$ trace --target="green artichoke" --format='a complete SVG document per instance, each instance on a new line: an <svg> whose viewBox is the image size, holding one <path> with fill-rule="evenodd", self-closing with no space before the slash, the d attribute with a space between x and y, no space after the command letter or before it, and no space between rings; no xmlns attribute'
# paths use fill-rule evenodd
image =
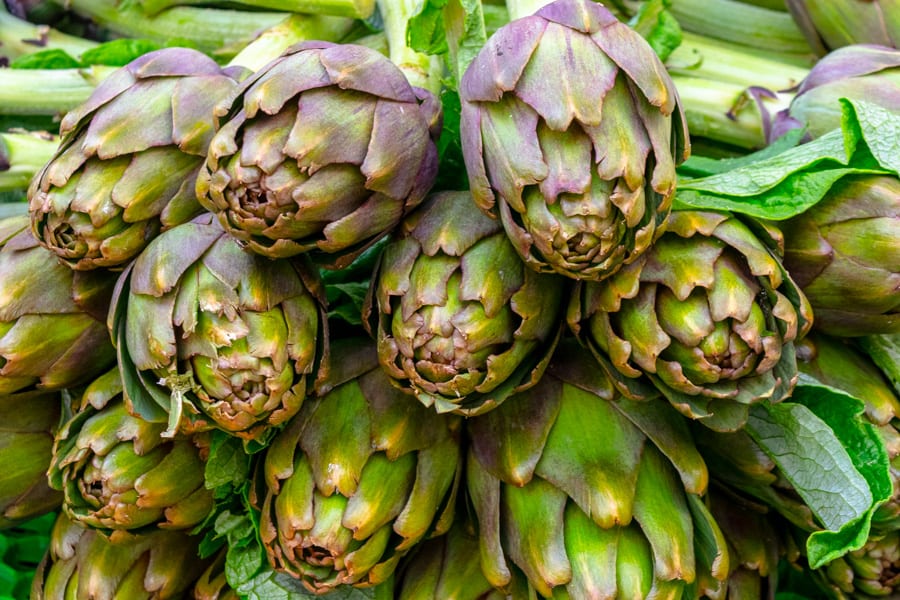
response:
<svg viewBox="0 0 900 600"><path fill-rule="evenodd" d="M220 113L221 127L211 143L206 164L197 181L196 191L202 205L217 215L225 229L253 251L271 257L286 257L313 251L330 266L343 266L396 226L403 214L422 200L438 174L435 140L440 131L440 103L427 91L412 87L398 68L379 52L362 46L309 42L296 45L243 82L231 106Z"/></svg>
<svg viewBox="0 0 900 600"><path fill-rule="evenodd" d="M185 222L203 211L195 196L195 181L214 131L213 107L238 85L231 74L199 51L183 48L168 48L142 55L104 80L82 106L66 114L60 126L61 140L58 152L33 180L29 192L32 228L37 239L75 269L120 268L136 256L160 231Z"/></svg>
<svg viewBox="0 0 900 600"><path fill-rule="evenodd" d="M240 598L235 590L231 588L226 579L225 567L225 563L227 552L227 548L219 552L215 557L213 561L200 576L194 585L192 597L196 600L240 600Z"/></svg>
<svg viewBox="0 0 900 600"><path fill-rule="evenodd" d="M0 396L34 388L47 391L63 389L83 383L109 369L115 361L115 352L104 324L115 280L106 273L87 273L75 272L58 262L55 255L41 247L28 229L28 217L22 216L0 220L0 350Z"/></svg>
<svg viewBox="0 0 900 600"><path fill-rule="evenodd" d="M900 593L900 531L895 530L886 534L873 536L861 549L849 553L833 561L815 572L817 580L830 595L837 600L873 600L883 598L896 598Z"/></svg>
<svg viewBox="0 0 900 600"><path fill-rule="evenodd" d="M390 376L427 406L434 406L438 412L451 412L471 416L490 410L515 391L533 385L544 370L561 331L563 297L567 281L551 274L539 274L525 267L498 223L479 212L467 192L446 192L433 195L401 224L398 238L387 246L373 280L366 311L377 339L380 363Z"/></svg>
<svg viewBox="0 0 900 600"><path fill-rule="evenodd" d="M264 470L265 493L261 503L260 535L273 568L298 579L312 592L323 594L343 585L364 587L382 583L394 572L401 557L421 540L446 532L452 522L455 497L462 473L458 418L438 415L393 387L378 365L373 345L351 339L334 348L334 361L316 399L309 399L284 431L280 432L266 452Z"/></svg>
<svg viewBox="0 0 900 600"><path fill-rule="evenodd" d="M149 422L129 414L121 397L122 389L118 371L112 371L88 385L83 397L82 407L58 432L49 474L51 485L64 493L63 508L69 518L83 526L106 530L186 529L196 526L208 516L213 507L213 493L204 486L205 447L198 439L179 438L170 440L161 437L166 424Z"/></svg>
<svg viewBox="0 0 900 600"><path fill-rule="evenodd" d="M900 42L900 2L895 0L785 0L788 8L813 48L818 54L823 55L830 50L855 44L875 44L884 46L897 47Z"/></svg>
<svg viewBox="0 0 900 600"><path fill-rule="evenodd" d="M765 399L776 402L790 395L798 376L794 343L808 331L813 317L808 303L772 251L740 220L725 213L694 211L672 212L665 235L644 255L601 284L584 281L569 306L568 320L573 330L589 348L623 393L637 399L655 392L639 378L646 377L684 414L720 431L738 429L746 421L749 404Z"/></svg>
<svg viewBox="0 0 900 600"><path fill-rule="evenodd" d="M689 155L689 140L676 91L662 63L644 39L599 4L588 0L557 0L531 16L513 21L495 33L467 69L460 84L462 147L473 197L482 210L499 217L520 256L534 269L545 272L554 271L573 278L599 280L638 258L661 233L675 193L675 165Z"/></svg>
<svg viewBox="0 0 900 600"><path fill-rule="evenodd" d="M685 419L661 400L633 402L617 395L612 384L588 357L575 345L564 347L537 386L514 396L494 411L466 421L471 442L467 464L467 487L478 522L482 570L491 584L509 589L521 575L542 598L694 598L720 590L729 571L729 558L721 532L697 495L706 490L707 470L687 432Z"/></svg>
<svg viewBox="0 0 900 600"><path fill-rule="evenodd" d="M139 535L121 531L107 537L96 531L84 528L61 514L53 528L49 551L37 572L33 582L31 600L67 600L71 599L100 600L172 600L184 598L192 585L206 567L209 561L198 558L200 536L190 536L180 531L155 530Z"/></svg>
<svg viewBox="0 0 900 600"><path fill-rule="evenodd" d="M319 279L300 260L271 260L245 251L208 214L163 233L121 274L108 323L116 341L129 409L148 421L170 421L165 435L216 428L248 440L265 440L273 427L283 424L299 410L327 341Z"/></svg>
<svg viewBox="0 0 900 600"><path fill-rule="evenodd" d="M51 462L54 437L59 425L63 400L60 393L48 393L30 392L0 398L0 462L4 467L0 474L0 530L59 508L63 495L50 487L46 474Z"/></svg>
<svg viewBox="0 0 900 600"><path fill-rule="evenodd" d="M481 570L477 536L473 536L456 521L448 533L421 544L416 551L402 562L397 574L394 596L397 600L427 600L442 599L465 600L504 600L507 596L488 582Z"/></svg>
<svg viewBox="0 0 900 600"><path fill-rule="evenodd" d="M844 337L883 333L900 333L900 207L900 179L890 176L858 176L841 180L834 186L825 199L799 215L780 224L785 238L784 265L809 300L815 315L815 328L823 332Z"/></svg>

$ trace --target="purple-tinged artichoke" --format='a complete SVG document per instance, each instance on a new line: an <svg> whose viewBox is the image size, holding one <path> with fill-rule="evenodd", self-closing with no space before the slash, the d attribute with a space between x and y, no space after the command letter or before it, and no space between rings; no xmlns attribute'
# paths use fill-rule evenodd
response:
<svg viewBox="0 0 900 600"><path fill-rule="evenodd" d="M273 568L300 580L307 589L321 595L343 585L366 587L382 583L394 572L401 557L422 540L445 533L452 523L456 494L461 479L460 418L438 415L394 387L378 365L374 346L364 340L345 340L334 352L328 375L317 390L319 397L308 399L299 413L266 450L264 472L265 491L261 503L260 535Z"/></svg>
<svg viewBox="0 0 900 600"><path fill-rule="evenodd" d="M816 138L841 127L842 113L841 98L848 98L875 104L893 112L900 113L900 51L890 48L871 45L853 45L832 52L818 61L800 85L789 107L777 115L770 136L777 139L788 130L805 127L810 137Z"/></svg>
<svg viewBox="0 0 900 600"><path fill-rule="evenodd" d="M299 410L326 346L328 336L318 275L301 260L271 260L243 250L235 239L225 233L213 216L208 214L163 233L121 274L108 320L117 348L129 409L149 421L170 423L166 435L216 428L248 440L264 440L272 428L283 424Z"/></svg>
<svg viewBox="0 0 900 600"><path fill-rule="evenodd" d="M892 176L860 176L842 179L831 189L826 198L803 213L778 225L784 233L784 264L811 304L815 315L814 327L822 332L847 337L887 333L900 333L900 179Z"/></svg>
<svg viewBox="0 0 900 600"><path fill-rule="evenodd" d="M123 268L161 231L190 220L203 210L195 195L195 181L215 129L213 108L238 85L231 73L200 52L185 48L168 48L141 56L106 78L83 105L67 114L60 125L61 141L57 153L32 181L29 194L32 228L39 241L74 269Z"/></svg>
<svg viewBox="0 0 900 600"><path fill-rule="evenodd" d="M436 193L402 223L398 237L386 247L373 279L367 308L378 344L379 361L395 383L441 413L448 412L471 416L488 411L516 391L533 385L543 372L561 332L563 300L568 281L559 276L534 272L521 261L498 222L479 212L468 192Z"/></svg>
<svg viewBox="0 0 900 600"><path fill-rule="evenodd" d="M854 44L876 44L884 46L897 47L900 42L900 2L896 0L786 0L787 7L812 47L819 55L824 55L830 50Z"/></svg>
<svg viewBox="0 0 900 600"><path fill-rule="evenodd" d="M684 116L673 84L661 62L643 38L599 4L588 0L558 0L529 17L518 19L497 31L466 70L460 86L462 146L473 198L484 211L499 218L520 255L534 269L579 279L600 280L639 257L661 233L675 193L675 165L689 155L689 145Z"/></svg>
<svg viewBox="0 0 900 600"><path fill-rule="evenodd" d="M294 46L243 82L232 104L219 110L221 126L210 146L207 162L197 181L197 194L202 205L216 214L224 228L254 252L271 257L287 257L314 250L330 266L343 266L394 228L403 215L423 199L438 173L435 141L440 131L440 103L427 91L412 87L398 68L377 51L357 45L339 45L323 42L306 42Z"/></svg>
<svg viewBox="0 0 900 600"><path fill-rule="evenodd" d="M185 598L194 582L210 562L197 556L202 536L191 536L181 531L154 530L138 535L118 530L108 537L97 531L85 528L69 520L64 513L59 515L52 531L49 550L37 572L32 587L31 598L37 600L114 600L121 599L176 600Z"/></svg>
<svg viewBox="0 0 900 600"><path fill-rule="evenodd" d="M201 523L213 509L213 492L204 486L205 445L199 438L178 437L172 440L161 437L167 424L150 422L129 414L122 398L122 386L118 371L113 370L90 384L84 392L81 409L58 431L53 450L53 461L48 472L51 485L64 493L63 509L69 518L83 526L108 532L116 530L190 529Z"/></svg>
<svg viewBox="0 0 900 600"><path fill-rule="evenodd" d="M105 272L75 272L59 262L53 253L41 247L28 228L28 218L24 216L0 220L0 350L0 396L34 388L47 391L71 387L87 381L109 369L115 363L115 354L105 323L115 279Z"/></svg>
<svg viewBox="0 0 900 600"><path fill-rule="evenodd" d="M790 394L798 378L794 343L808 331L813 317L809 304L771 249L737 218L725 213L677 210L670 215L667 231L649 251L602 283L582 282L569 307L568 321L574 332L592 352L623 393L636 399L656 392L641 379L648 378L679 411L715 429L734 430L744 425L750 404L763 400L778 402Z"/></svg>
<svg viewBox="0 0 900 600"><path fill-rule="evenodd" d="M660 398L634 403L617 395L611 382L575 344L561 351L537 386L514 396L494 411L466 421L471 441L467 463L467 486L477 521L482 569L489 582L510 592L522 577L538 596L558 598L696 598L720 589L729 571L729 559L722 534L698 495L705 492L708 474L687 430L685 419Z"/></svg>

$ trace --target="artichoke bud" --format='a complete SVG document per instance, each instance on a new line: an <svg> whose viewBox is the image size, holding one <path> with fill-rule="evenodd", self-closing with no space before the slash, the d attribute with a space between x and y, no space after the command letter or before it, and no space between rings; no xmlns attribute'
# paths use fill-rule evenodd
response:
<svg viewBox="0 0 900 600"><path fill-rule="evenodd" d="M0 397L0 463L6 465L0 475L0 530L59 508L63 495L49 486L46 474L51 462L54 437L59 425L63 400L59 392L37 392L33 391Z"/></svg>
<svg viewBox="0 0 900 600"><path fill-rule="evenodd" d="M874 44L896 48L900 40L900 7L896 0L830 0L826 2L818 0L786 0L787 7L812 47L819 55L825 55L831 50L855 44Z"/></svg>
<svg viewBox="0 0 900 600"><path fill-rule="evenodd" d="M384 582L396 569L400 559L420 541L446 532L451 523L455 498L461 475L458 418L438 415L391 385L386 375L378 367L374 346L361 340L345 340L334 345L334 361L320 387L318 398L308 400L287 427L278 434L266 451L263 474L266 489L262 492L260 534L273 569L299 579L308 590L322 595L341 585L367 587Z"/></svg>
<svg viewBox="0 0 900 600"><path fill-rule="evenodd" d="M106 78L83 105L67 114L60 125L61 141L57 153L33 179L29 192L32 231L40 242L74 269L87 270L100 267L121 269L162 231L188 221L202 211L194 190L197 174L202 164L216 126L212 109L238 85L232 74L198 51L185 48L167 48L141 56Z"/></svg>
<svg viewBox="0 0 900 600"><path fill-rule="evenodd" d="M599 597L692 597L700 582L723 581L728 572L728 557L722 536L711 516L698 505L696 495L706 491L707 469L692 443L684 418L662 401L632 402L616 394L611 383L574 344L566 344L537 386L516 395L494 411L466 421L471 442L467 464L468 491L477 518L482 569L491 584L508 589L519 570L540 597L594 598Z"/></svg>
<svg viewBox="0 0 900 600"><path fill-rule="evenodd" d="M675 166L689 155L689 139L677 92L660 60L643 38L599 4L585 0L557 0L530 16L514 21L498 30L468 67L460 83L462 148L473 197L482 210L499 217L520 256L536 271L560 273L574 279L601 280L633 261L660 236L676 190Z"/></svg>
<svg viewBox="0 0 900 600"><path fill-rule="evenodd" d="M900 531L894 530L883 534L872 535L863 547L839 558L812 572L815 579L830 596L839 600L872 600L876 598L894 598L900 593Z"/></svg>
<svg viewBox="0 0 900 600"><path fill-rule="evenodd" d="M129 410L145 419L168 424L166 436L217 428L250 442L267 443L274 431L298 412L327 347L324 299L318 275L303 259L271 260L246 251L208 214L161 234L120 276L108 324L117 346Z"/></svg>
<svg viewBox="0 0 900 600"><path fill-rule="evenodd" d="M166 424L146 421L127 412L119 378L108 376L96 380L85 391L86 404L59 430L53 450L53 460L48 473L51 485L64 493L63 508L69 518L83 526L105 530L187 529L201 523L213 509L213 494L204 486L204 469L206 453L202 440L181 437L169 440L161 437Z"/></svg>
<svg viewBox="0 0 900 600"><path fill-rule="evenodd" d="M798 376L794 344L811 328L812 313L807 300L785 270L776 254L738 219L723 212L679 211L671 213L665 235L644 255L602 283L581 282L568 308L569 325L616 383L622 393L636 400L655 393L654 386L681 412L716 430L734 431L744 425L750 404L762 400L779 401L790 395Z"/></svg>
<svg viewBox="0 0 900 600"><path fill-rule="evenodd" d="M562 300L568 283L563 277L535 272L525 267L498 223L478 211L467 192L446 192L433 195L402 223L398 237L386 247L375 275L364 312L378 342L379 361L395 383L441 413L450 412L470 416L491 410L513 392L533 385L543 372L561 332Z"/></svg>
<svg viewBox="0 0 900 600"><path fill-rule="evenodd" d="M29 219L24 216L0 220L0 342L0 395L33 390L58 390L87 382L114 364L115 352L104 323L115 281L106 273L94 272L90 273L74 272L59 262L54 254L41 247L27 228Z"/></svg>
<svg viewBox="0 0 900 600"><path fill-rule="evenodd" d="M202 536L191 536L182 531L156 529L139 534L116 530L110 537L70 520L65 513L59 515L51 533L50 547L36 574L31 591L31 598L52 600L68 598L99 600L114 600L120 598L152 598L160 600L172 600L184 598L210 561L197 557Z"/></svg>
<svg viewBox="0 0 900 600"><path fill-rule="evenodd" d="M858 176L845 178L838 182L824 199L803 213L782 223L786 241L784 264L809 300L815 314L815 328L829 334L848 337L887 333L900 333L900 211L900 179L892 176Z"/></svg>
<svg viewBox="0 0 900 600"><path fill-rule="evenodd" d="M209 155L195 187L202 206L217 214L224 228L254 252L271 257L287 257L310 252L326 266L341 268L394 228L407 211L422 201L437 175L436 141L441 129L441 104L427 91L412 87L398 68L379 52L359 45L306 42L294 46L242 83L231 105L219 109L221 127L211 142Z"/></svg>
<svg viewBox="0 0 900 600"><path fill-rule="evenodd" d="M833 51L818 61L800 85L789 107L776 116L771 135L773 140L791 129L805 128L809 137L816 138L841 127L843 110L839 99L847 98L877 105L895 113L900 111L900 51L893 48L869 45L853 45ZM857 4L875 5L874 2L853 2ZM824 6L831 2L818 2Z"/></svg>

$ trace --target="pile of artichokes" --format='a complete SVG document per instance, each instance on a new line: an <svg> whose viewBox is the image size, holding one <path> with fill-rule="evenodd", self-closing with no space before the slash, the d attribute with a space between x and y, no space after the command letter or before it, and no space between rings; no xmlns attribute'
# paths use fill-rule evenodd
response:
<svg viewBox="0 0 900 600"><path fill-rule="evenodd" d="M710 15L734 15L707 29L690 0L619 1L326 0L194 4L73 0L70 5L6 0L0 17L0 89L15 81L19 93L0 94L0 210L0 288L0 542L35 533L34 518L55 518L31 585L30 598L360 598L379 599L671 598L676 599L867 598L900 597L900 165L895 2L819 2L711 0ZM782 48L753 47L754 28L768 14ZM0 566L0 598L26 596L20 582ZM776 84L778 69L798 75L792 86ZM732 25L747 37L719 40Z"/></svg>

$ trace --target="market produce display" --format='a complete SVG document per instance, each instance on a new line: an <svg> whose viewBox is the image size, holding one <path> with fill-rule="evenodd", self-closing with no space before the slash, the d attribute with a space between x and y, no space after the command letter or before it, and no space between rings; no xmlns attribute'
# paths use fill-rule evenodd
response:
<svg viewBox="0 0 900 600"><path fill-rule="evenodd" d="M591 599L844 600L900 597L900 53L900 5L893 1L691 0L246 0L238 2L70 0L0 1L0 595L0 599L403 600Z"/></svg>

